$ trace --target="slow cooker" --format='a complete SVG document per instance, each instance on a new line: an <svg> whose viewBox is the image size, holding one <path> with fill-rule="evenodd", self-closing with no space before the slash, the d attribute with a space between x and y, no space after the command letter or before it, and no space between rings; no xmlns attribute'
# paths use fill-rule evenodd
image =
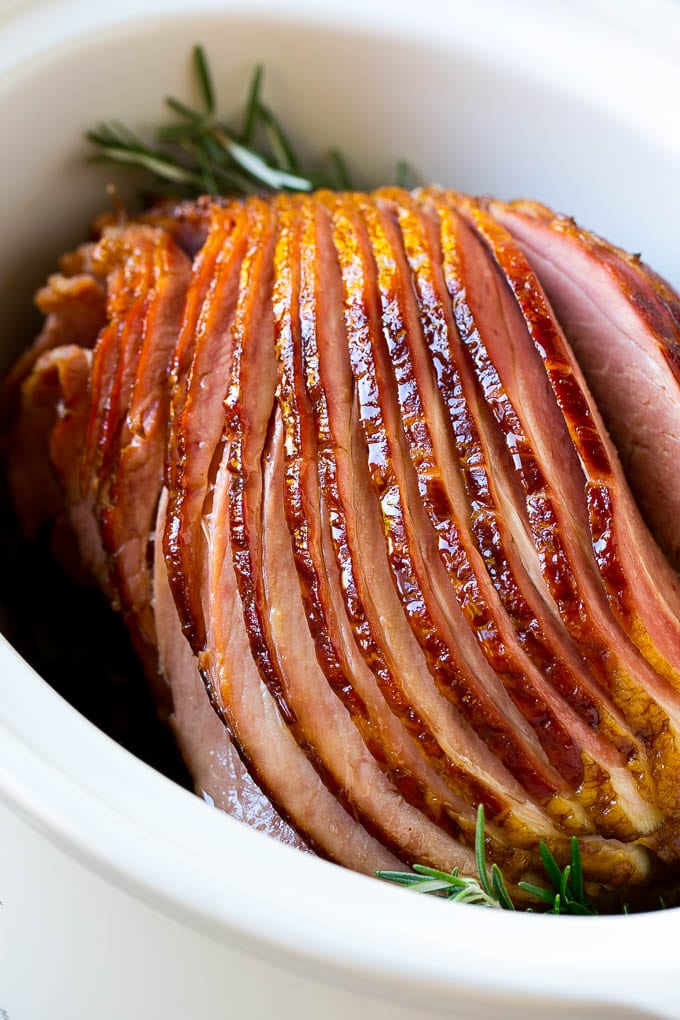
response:
<svg viewBox="0 0 680 1020"><path fill-rule="evenodd" d="M680 6L670 0L576 0L560 5L531 0L419 0L329 0L323 5L307 0L122 0L111 6L69 0L6 0L0 6L0 136L3 146L0 270L0 367L5 367L31 334L31 293L62 251L85 235L91 217L106 204L105 186L112 172L86 164L85 129L114 115L146 132L162 119L162 97L190 90L189 55L194 42L206 45L227 111L256 61L266 65L268 95L290 130L313 154L334 143L348 153L360 184L382 183L400 158L407 158L422 178L476 193L533 197L572 214L616 243L636 252L680 286L680 139L676 107L680 89ZM121 748L75 711L2 639L0 646L0 1016L4 1020L103 1020L258 1018L413 1020L431 1018L680 1017L680 918L676 909L632 916L557 917L465 907L402 891L292 850L224 816Z"/></svg>

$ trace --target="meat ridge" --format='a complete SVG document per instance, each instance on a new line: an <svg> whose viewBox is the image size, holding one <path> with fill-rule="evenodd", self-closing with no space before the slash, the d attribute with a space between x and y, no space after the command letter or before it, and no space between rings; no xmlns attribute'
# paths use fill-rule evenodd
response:
<svg viewBox="0 0 680 1020"><path fill-rule="evenodd" d="M250 251L243 264L238 305L233 328L233 350L231 376L226 402L225 440L230 446L229 483L230 539L237 582L253 656L259 667L262 677L286 721L304 746L307 742L289 705L275 654L267 640L267 623L262 572L263 512L263 471L266 445L275 410L277 370L274 348L274 304L280 299L276 287L282 276L278 265L280 248L287 229L283 199L277 199L268 214L273 216L273 228L266 260L261 245Z"/></svg>
<svg viewBox="0 0 680 1020"><path fill-rule="evenodd" d="M52 518L52 548L66 570L88 580L91 572L105 592L108 586L105 559L89 502L73 489L75 478L80 486L80 459L84 443L84 427L90 408L91 353L106 319L106 297L104 283L93 267L91 243L61 257L59 272L36 294L36 303L47 319L32 346L19 358L4 381L2 391L3 413L15 420L9 450L8 466L13 497L26 535L30 535ZM19 464L25 449L25 461Z"/></svg>
<svg viewBox="0 0 680 1020"><path fill-rule="evenodd" d="M409 440L411 457L417 472L421 497L439 538L439 548L463 613L492 667L508 686L511 696L535 730L555 768L564 776L594 819L613 834L636 835L639 816L645 818L644 832L649 831L650 804L642 802L627 771L634 756L631 735L626 733L628 761L577 716L563 698L549 686L529 656L534 646L524 640L527 628L516 630L487 574L470 530L470 503L459 473L461 464L452 460L455 440L446 420L429 351L450 349L456 341L431 269L438 257L427 245L419 208L407 193L391 188L376 195L383 223L374 230L383 238L373 244L387 276L391 276L389 343L401 414ZM503 574L518 591L507 560L503 565ZM468 432L463 454L468 453L470 437ZM552 734L552 744L543 737L546 730ZM586 765L591 779L583 783ZM538 662L545 666L545 651ZM601 802L592 801L596 790ZM537 624L533 613L529 627ZM629 814L620 809L626 803ZM640 767L638 750L636 769Z"/></svg>
<svg viewBox="0 0 680 1020"><path fill-rule="evenodd" d="M111 488L115 478L126 416L132 392L149 309L153 299L155 248L160 236L149 229L135 225L107 231L97 247L95 257L102 271L113 275L114 269L123 269L119 277L126 281L123 295L109 287L109 305L118 327L116 333L118 350L111 360L106 355L102 361L109 366L115 357L115 368L108 377L100 376L107 395L106 405L100 418L97 432L87 436L95 448L96 470L89 483L95 513L109 561L109 581L115 609L122 609L113 559L117 548L108 542L107 516L112 500ZM95 366L101 351L95 348ZM92 403L98 398L93 386Z"/></svg>
<svg viewBox="0 0 680 1020"><path fill-rule="evenodd" d="M291 262L285 255L292 231L296 234L300 227L299 202L281 197L274 202L278 233L275 251L262 253L262 263L249 266L235 323L233 375L228 398L225 434L230 446L229 510L233 562L253 657L283 719L326 787L369 833L399 854L404 861L441 859L443 834L434 828L423 839L423 825L388 785L344 710L330 690L318 663L304 612L284 510L283 475L283 429L275 398L278 374L274 345L274 316L289 323L299 292L299 257ZM451 867L466 857L464 851L456 845Z"/></svg>
<svg viewBox="0 0 680 1020"><path fill-rule="evenodd" d="M37 357L20 386L16 420L13 426L7 448L7 473L15 509L25 536L30 540L35 540L42 529L53 521L64 508L64 493L49 456L49 438L56 420L58 403L64 389L64 376L73 361L79 359L81 348L73 345L48 350Z"/></svg>
<svg viewBox="0 0 680 1020"><path fill-rule="evenodd" d="M49 348L39 355L21 385L18 411L7 448L7 472L15 508L24 533L29 540L34 540L43 528L54 525L55 520L67 509L65 485L66 478L50 455L53 434L60 424L60 401L64 401L64 410L89 389L89 357L78 345L66 345L55 348ZM61 453L58 443L56 453Z"/></svg>
<svg viewBox="0 0 680 1020"><path fill-rule="evenodd" d="M144 649L148 658L153 661L156 639L151 602L152 591L150 546L153 538L158 500L163 481L169 400L168 370L177 338L191 264L166 232L158 230L154 234L153 273L138 349L131 353L134 371L125 420L121 425L117 451L112 452L108 483L108 498L101 511L102 533L105 545L110 552L113 583L135 645Z"/></svg>
<svg viewBox="0 0 680 1020"><path fill-rule="evenodd" d="M229 501L234 469L241 455L234 457L230 441L238 409L238 381L243 364L237 349L248 339L262 339L263 330L250 328L258 324L253 319L265 314L267 295L252 277L254 263L259 274L271 272L270 242L262 248L263 226L273 224L269 205L255 200L245 210L256 224L230 282L232 307L229 318L228 357L223 357L221 399L213 402L214 430L221 418L223 436L209 452L203 498L194 502L200 520L188 522L195 528L196 540L193 569L205 607L201 614L206 626L206 647L199 653L198 662L211 700L223 719L250 774L286 820L299 831L308 845L341 863L370 872L381 867L398 867L401 862L377 843L350 817L323 785L291 735L260 676L260 670L251 653L251 637L246 629L230 538L232 513ZM206 379L215 360L203 362L203 374ZM224 399L230 404L225 423ZM196 386L195 400L200 400L200 386ZM233 365L231 354L235 349L238 353ZM249 373L258 367L248 364Z"/></svg>
<svg viewBox="0 0 680 1020"><path fill-rule="evenodd" d="M90 500L82 498L80 488L80 461L90 406L90 387L91 351L75 344L45 350L37 359L21 388L21 400L8 447L8 476L14 504L25 534L34 538L40 528L49 526L51 550L67 572L78 581L89 583L93 577L106 593L108 582L107 564Z"/></svg>
<svg viewBox="0 0 680 1020"><path fill-rule="evenodd" d="M630 735L612 703L593 687L589 674L575 656L575 649L555 611L554 598L545 590L538 567L538 558L526 519L520 511L523 496L510 458L474 375L474 368L463 343L439 342L435 330L428 328L427 340L437 378L437 386L449 413L464 483L473 510L472 527L489 574L519 633L530 638L531 656L554 681L587 723L600 731L612 721L606 735L627 756L632 752ZM465 302L460 255L454 236L448 235L444 254L432 255L433 286L440 289L442 305L438 308L450 324L451 335L458 337L459 331L473 343L477 326ZM431 251L437 251L442 241L437 210L432 208L432 196L426 193L418 196ZM555 670L555 654L557 650L575 679L565 678L562 661ZM424 322L428 325L433 315L423 310ZM517 556L516 545L522 543L523 557ZM457 325L452 322L455 310Z"/></svg>
<svg viewBox="0 0 680 1020"><path fill-rule="evenodd" d="M192 376L192 365L196 352L197 330L204 334L206 325L201 316L209 291L217 289L217 274L232 256L233 234L240 220L241 233L247 220L242 202L235 202L226 207L212 204L200 211L201 242L192 258L191 279L186 298L180 333L175 346L170 369L170 379L173 396L171 403L171 420L181 413L186 402ZM181 447L183 438L181 430L171 435L167 471L170 482L175 482L175 474L181 469L181 458L174 445ZM182 221L185 204L192 210L203 201L197 203L185 203L160 216L160 223L171 232L173 225ZM155 222L158 213L153 210L150 214Z"/></svg>
<svg viewBox="0 0 680 1020"><path fill-rule="evenodd" d="M165 234L133 224L107 230L91 254L92 266L107 283L107 314L112 317L100 333L93 353L92 384L88 389L87 426L77 449L81 460L79 472L80 494L70 493L74 512L69 512L83 560L91 565L101 586L114 606L121 608L120 580L114 567L118 546L109 533L109 516L126 416L135 382L147 311L153 299L155 251L165 240ZM142 660L162 713L165 709L165 688L157 682L157 657L153 636L142 633L134 614L127 614L126 621L134 644ZM54 448L59 456L59 434L56 430ZM149 534L153 523L153 513L149 521ZM144 563L147 581L149 565Z"/></svg>
<svg viewBox="0 0 680 1020"><path fill-rule="evenodd" d="M162 543L167 505L167 490L163 489L159 502L154 544L153 589L154 624L158 642L158 653L161 671L170 689L173 708L169 721L184 759L191 774L196 792L206 800L238 820L287 844L303 850L309 849L294 830L284 822L254 781L240 759L223 722L213 709L198 668L197 659L183 634L170 589L162 549Z"/></svg>
<svg viewBox="0 0 680 1020"><path fill-rule="evenodd" d="M359 645L392 708L404 722L432 766L467 800L488 804L490 815L503 818L503 824L517 827L516 836L550 824L530 803L518 784L433 683L423 653L403 613L388 563L379 508L369 474L367 448L359 420L355 380L351 369L345 333L345 311L340 319L325 287L318 292L319 335L315 346L312 330L303 334L306 384L317 427L318 469L323 497L328 506L333 544L347 610ZM334 244L335 227L331 219L338 196L321 192L328 216L319 218L319 231L328 235L328 241L318 241L321 249Z"/></svg>
<svg viewBox="0 0 680 1020"><path fill-rule="evenodd" d="M431 682L422 653L403 614L390 574L377 502L369 478L365 442L358 420L353 382L342 321L329 286L334 276L325 272L318 296L318 347L313 330L303 332L305 363L304 376L317 424L319 478L328 497L333 543L342 580L342 590L358 644L371 663L370 638L377 644L398 685L396 696L381 671L373 670L393 711L400 712L399 687L410 710L404 721L430 763L472 803L495 799L492 855L514 870L519 866L504 842L536 852L536 832L548 839L559 854L569 845L557 832L485 746ZM639 848L605 842L610 877L616 871L622 880L638 881L649 866ZM325 253L330 247L320 239L332 229L326 217L319 216L319 249ZM336 198L324 194L324 203L332 206ZM591 865L597 872L599 865L595 858Z"/></svg>
<svg viewBox="0 0 680 1020"><path fill-rule="evenodd" d="M582 370L618 452L623 467L644 518L672 564L680 569L680 532L671 508L677 505L680 491L676 466L680 452L678 412L680 405L680 299L672 287L649 269L637 256L631 256L582 228L573 221L533 202L498 203L489 202L489 211L515 238L538 276Z"/></svg>
<svg viewBox="0 0 680 1020"><path fill-rule="evenodd" d="M513 292L524 315L531 338L542 359L551 388L562 413L586 478L585 488L593 551L613 611L647 660L676 690L680 690L680 582L662 555L641 518L623 478L616 452L610 442L596 406L585 385L583 376L528 262L507 231L480 207L468 205L471 217ZM532 278L536 285L529 288L524 281Z"/></svg>
<svg viewBox="0 0 680 1020"><path fill-rule="evenodd" d="M237 217L244 206L242 200L223 196L203 195L198 198L176 200L171 198L157 202L138 217L140 221L162 229L171 236L180 249L193 261L198 255L209 235L216 217L220 218L223 210L232 210Z"/></svg>
<svg viewBox="0 0 680 1020"><path fill-rule="evenodd" d="M148 301L147 289L152 278L154 232L150 228L133 224L122 227L111 227L104 231L92 254L93 266L106 282L106 309L107 323L100 333L94 351L92 374L92 400L81 470L81 483L84 493L91 492L97 511L107 498L100 493L108 480L111 450L115 449L134 378L134 370L144 316Z"/></svg>
<svg viewBox="0 0 680 1020"><path fill-rule="evenodd" d="M451 795L451 791L435 772L429 769L399 720L391 713L375 679L357 647L345 609L331 541L328 513L321 495L317 470L316 430L305 387L302 333L312 334L312 344L324 328L317 320L317 288L329 289L331 266L321 264L317 239L317 203L300 201L299 251L291 242L279 260L279 274L292 274L292 260L300 261L299 309L291 309L285 293L274 303L279 377L279 404L285 431L285 511L308 625L313 638L317 659L333 691L345 707L371 754L406 802L458 839L462 830L454 812L467 817L468 833L474 830L474 816L468 803Z"/></svg>
<svg viewBox="0 0 680 1020"><path fill-rule="evenodd" d="M486 277L488 284L484 299L479 292L480 283L469 275L478 257L469 228L459 219L447 197L433 192L431 198L439 214L443 251L457 250L460 266L445 258L447 285L451 291L460 335L469 353L487 401L497 421L513 461L516 476L523 489L527 514L547 587L564 622L599 683L603 683L636 736L643 738L650 751L648 758L660 804L668 811L677 810L677 794L658 763L666 756L675 754L668 707L662 703L668 691L612 617L601 583L587 554L590 542L573 536L572 520L563 514L563 505L547 482L532 442L525 431L524 414L531 410L529 402L512 404L501 378L491 359L475 322L500 300L506 305L503 317L494 316L495 321L508 322L502 341L497 342L494 357L503 361L504 353L512 349L512 327L522 335L525 326L492 273ZM546 452L541 463L564 459L564 449L558 445L552 456ZM555 441L549 430L543 430L543 442ZM497 340L491 328L483 333L489 340ZM567 551L563 535L572 535ZM562 489L557 472L557 492Z"/></svg>
<svg viewBox="0 0 680 1020"><path fill-rule="evenodd" d="M81 490L83 497L89 495L94 503L100 484L99 468L102 460L102 450L105 445L107 424L111 413L113 388L119 359L122 323L111 317L100 333L94 348L91 376L91 400L80 471L81 481ZM118 279L114 284L112 272L108 282L110 287L119 285L121 273L114 274Z"/></svg>
<svg viewBox="0 0 680 1020"><path fill-rule="evenodd" d="M65 569L72 573L76 561L80 578L88 582L93 578L104 593L110 597L107 559L90 499L82 499L80 484L80 464L90 404L90 382L92 353L89 348L71 345L51 351L49 356L59 374L59 395L55 403L56 417L49 436L49 459L62 488L64 509L53 528L52 546ZM41 371L44 355L34 367ZM77 545L77 556L72 555L73 541Z"/></svg>
<svg viewBox="0 0 680 1020"><path fill-rule="evenodd" d="M244 214L243 204L239 202L225 208L221 206L211 207L205 228L205 234L192 259L191 283L186 298L181 332L178 338L173 355L170 373L173 387L173 408L178 413L186 398L192 362L195 352L195 332L209 288L215 285L216 267L221 265L231 253L226 241L235 230L238 221ZM175 221L173 216L166 228L173 237L170 227ZM161 222L165 223L165 218L161 218Z"/></svg>
<svg viewBox="0 0 680 1020"><path fill-rule="evenodd" d="M447 868L474 869L474 853L402 798L397 786L376 761L341 701L331 689L317 661L314 639L309 629L296 575L296 568L283 506L284 466L284 434L280 413L277 409L264 469L262 548L263 599L268 623L268 644L276 660L287 702L294 714L297 740L321 767L316 769L339 801L375 837L408 864L417 863Z"/></svg>
<svg viewBox="0 0 680 1020"><path fill-rule="evenodd" d="M519 200L507 202L486 198L478 201L480 205L505 226L506 222L516 228L530 226L528 237L536 237L531 227L538 224L569 240L587 254L599 257L607 271L624 293L627 300L636 305L636 310L660 345L666 349L672 361L677 362L680 342L680 296L675 288L643 261L639 253L630 253L616 246L577 223L575 219L558 213L537 201ZM506 226L507 231L514 235L510 227Z"/></svg>
<svg viewBox="0 0 680 1020"><path fill-rule="evenodd" d="M316 429L317 467L321 497L327 509L334 556L341 581L341 592L356 641L389 706L406 727L424 757L456 793L456 797L486 804L487 816L500 814L504 801L468 769L466 762L458 756L458 749L467 748L471 738L461 728L450 759L442 748L432 727L415 710L411 691L401 687L411 679L416 685L428 670L398 605L385 556L383 573L376 569L383 559L378 555L383 544L377 506L372 500L364 446L356 428L357 417L353 399L353 382L347 354L342 311L342 293L329 219L320 203L316 203L317 253L320 262L315 296L317 305L316 328L304 328L301 333L304 382ZM447 702L429 696L427 685L420 699L434 703L429 713L438 721L448 715L455 731L460 725ZM363 553L368 548L376 551L370 562L375 571L372 584L365 572L369 562ZM486 747L480 743L474 746L484 766L488 767ZM388 601L373 600L381 592ZM399 662L400 645L407 649ZM353 457L353 443L358 446Z"/></svg>
<svg viewBox="0 0 680 1020"><path fill-rule="evenodd" d="M224 425L224 405L230 380L232 347L231 329L239 293L241 266L247 251L259 244L265 216L261 205L244 206L240 203L214 209L207 238L195 260L185 302L185 310L170 375L172 389L166 470L169 502L164 539L164 548L170 584L184 632L196 654L205 646L205 627L199 588L194 582L196 564L201 562L201 515L204 502L208 496L211 465L214 456L218 465Z"/></svg>
<svg viewBox="0 0 680 1020"><path fill-rule="evenodd" d="M457 481L457 466L445 462L450 454L450 436L445 431L443 409L435 397L435 382L421 331L421 309L417 303L402 246L403 232L415 226L404 222L403 204L407 195L394 191L377 193L377 208L364 213L382 281L383 304L391 310L384 332L396 380L396 393L423 504L437 534L440 556L446 567L464 617L494 670L502 679L518 708L547 745L544 749L557 769L576 788L583 778L580 751L544 699L517 658L514 633L502 621L491 587L485 580L483 565L476 561L465 522L470 509L463 501Z"/></svg>
<svg viewBox="0 0 680 1020"><path fill-rule="evenodd" d="M394 392L394 382L382 335L395 312L381 289L380 269L374 267L371 242L359 217L366 214L366 202L359 196L350 201L339 201L334 209L335 243L343 273L349 353L356 384L361 423L368 447L371 477L379 501L394 580L407 618L430 662L439 688L471 721L488 745L533 797L546 804L565 784L546 760L531 731L488 666L459 616L459 609L447 591L442 591L442 575L446 576L436 548L436 537L420 504L415 473L411 465Z"/></svg>
<svg viewBox="0 0 680 1020"><path fill-rule="evenodd" d="M106 322L106 297L103 282L93 271L91 256L93 244L85 244L60 259L60 272L50 275L46 285L40 288L35 297L35 305L46 318L42 329L30 347L24 351L14 363L2 383L0 398L3 418L12 421L17 414L22 381L31 373L36 362L42 354L55 348L72 345L88 348L93 347L99 332Z"/></svg>
<svg viewBox="0 0 680 1020"><path fill-rule="evenodd" d="M632 754L631 735L606 694L594 687L590 675L592 662L586 671L557 613L551 595L545 590L529 526L520 509L523 504L521 487L515 477L512 462L474 376L474 370L452 317L455 308L459 327L470 340L476 328L465 302L458 247L450 234L443 252L438 212L433 206L432 196L425 193L418 198L431 254L432 286L442 294L435 312L423 308L426 336L439 391L447 410L465 489L472 509L471 529L490 576L518 633L527 639L534 660L590 726L606 733L608 739L626 756ZM574 679L564 675L561 661L555 669L555 655L558 650ZM441 313L447 322L448 330L437 329ZM524 551L521 558L515 549L520 542ZM428 271L418 262L418 275Z"/></svg>
<svg viewBox="0 0 680 1020"><path fill-rule="evenodd" d="M215 478L214 497L204 520L206 566L203 596L211 611L206 614L207 647L199 658L199 664L213 702L217 707L249 772L280 814L301 836L311 848L332 860L369 874L381 869L400 869L403 863L379 843L349 814L322 782L310 761L297 743L260 674L258 665L253 657L230 544L230 510L229 505L231 448L227 440Z"/></svg>

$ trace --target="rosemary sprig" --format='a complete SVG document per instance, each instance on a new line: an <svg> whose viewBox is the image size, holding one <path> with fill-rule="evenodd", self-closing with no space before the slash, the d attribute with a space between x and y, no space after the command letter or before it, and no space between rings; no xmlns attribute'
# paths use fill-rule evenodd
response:
<svg viewBox="0 0 680 1020"><path fill-rule="evenodd" d="M475 841L475 857L479 877L460 875L458 867L448 873L417 864L413 865L413 872L378 871L377 876L385 880L408 887L420 892L437 894L454 901L501 909L511 910L515 909L506 887L501 871L495 863L489 870L486 858L485 839L485 818L483 804L478 807Z"/></svg>
<svg viewBox="0 0 680 1020"><path fill-rule="evenodd" d="M585 895L583 883L582 863L579 845L576 837L572 837L570 852L570 863L561 869L546 844L542 842L539 845L539 851L545 871L552 887L548 889L525 882L518 882L519 888L547 904L549 908L548 913L557 914L594 915L598 913Z"/></svg>
<svg viewBox="0 0 680 1020"><path fill-rule="evenodd" d="M203 46L195 46L193 53L193 65L199 92L201 106L197 110L176 97L166 97L166 106L180 119L157 130L153 144L148 144L118 121L105 122L87 133L87 138L98 148L91 161L120 164L142 169L153 175L155 191L168 191L190 197L205 194L247 195L257 192L308 192L317 188L350 189L352 184L345 160L335 148L329 155L327 171L304 167L283 127L262 98L263 68L258 64L251 80L240 130L228 126L218 118L212 75Z"/></svg>
<svg viewBox="0 0 680 1020"><path fill-rule="evenodd" d="M449 873L415 864L412 872L378 871L377 876L388 881L425 893L435 894L454 901L508 910L516 910L499 867L495 863L489 868L486 857L485 840L485 817L483 805L478 806L475 840L475 855L478 877L460 875L458 867ZM578 840L572 836L570 851L570 863L561 869L550 850L543 841L539 845L539 852L550 888L523 882L518 882L518 888L548 905L548 913L559 914L594 915L598 912L584 894L582 863Z"/></svg>

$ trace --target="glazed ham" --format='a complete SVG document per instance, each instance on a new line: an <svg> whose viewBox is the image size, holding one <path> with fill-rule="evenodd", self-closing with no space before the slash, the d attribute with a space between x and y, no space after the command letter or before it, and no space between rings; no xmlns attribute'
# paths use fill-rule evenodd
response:
<svg viewBox="0 0 680 1020"><path fill-rule="evenodd" d="M27 534L51 524L55 550L93 578L123 614L163 714L171 723L198 791L232 814L292 845L365 872L417 864L473 872L476 806L485 805L488 852L513 882L534 872L540 839L566 864L575 834L592 891L643 885L680 860L680 615L678 491L680 297L644 265L533 202L506 204L431 188L410 193L393 188L374 192L179 203L103 229L99 240L70 259L40 294L46 328L9 377L5 397L13 422L9 479Z"/></svg>

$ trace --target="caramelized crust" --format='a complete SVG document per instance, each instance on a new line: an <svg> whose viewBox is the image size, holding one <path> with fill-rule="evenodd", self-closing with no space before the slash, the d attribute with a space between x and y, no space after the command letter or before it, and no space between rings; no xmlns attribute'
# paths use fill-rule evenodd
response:
<svg viewBox="0 0 680 1020"><path fill-rule="evenodd" d="M13 421L10 482L28 533L52 523L56 545L74 539L80 562L121 611L200 790L237 816L292 844L366 872L418 863L472 872L476 806L487 808L489 853L515 882L540 865L537 842L544 838L562 864L568 861L571 834L579 838L587 880L609 887L633 886L680 857L680 585L641 518L576 357L580 357L656 533L673 557L677 552L677 491L646 464L607 393L605 344L623 364L635 323L644 331L632 357L646 356L664 393L663 422L676 421L680 303L671 288L635 260L529 202L506 206L432 188L410 194L392 187L378 192L168 203L129 223L102 224L99 243L81 249L39 295L47 326L5 384L5 405ZM641 450L654 443L654 417L640 414ZM598 313L588 327L580 287ZM586 284L589 271L603 288L601 301ZM660 490L675 512L658 511Z"/></svg>

